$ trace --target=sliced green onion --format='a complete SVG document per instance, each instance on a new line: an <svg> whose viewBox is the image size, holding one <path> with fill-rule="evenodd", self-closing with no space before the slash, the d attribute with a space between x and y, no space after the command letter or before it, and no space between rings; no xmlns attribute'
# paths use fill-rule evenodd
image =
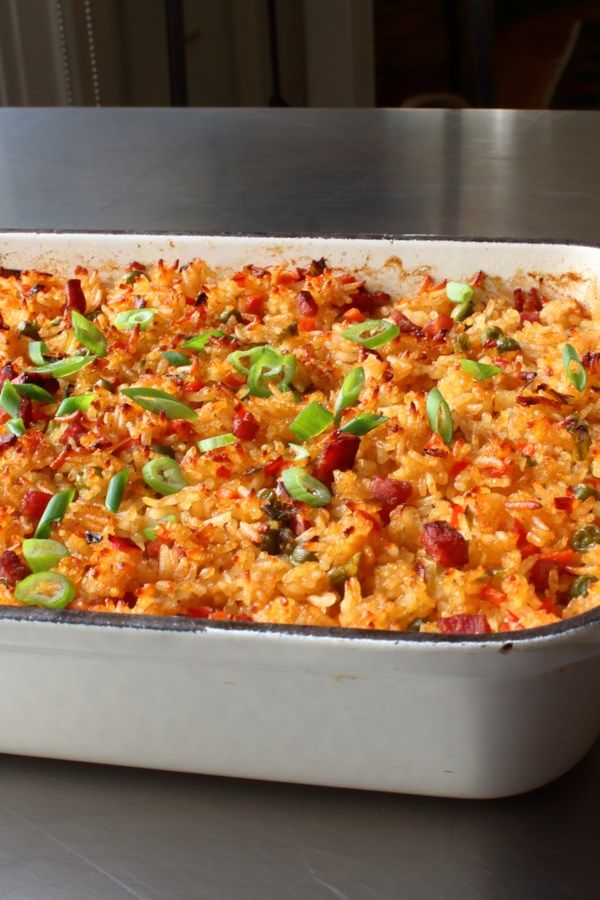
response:
<svg viewBox="0 0 600 900"><path fill-rule="evenodd" d="M85 412L89 407L96 396L94 392L90 392L82 395L73 395L62 400L55 414L56 418L70 415L76 412Z"/></svg>
<svg viewBox="0 0 600 900"><path fill-rule="evenodd" d="M310 454L308 450L304 447L298 444L292 443L287 444L294 453L295 459L298 460L309 458Z"/></svg>
<svg viewBox="0 0 600 900"><path fill-rule="evenodd" d="M566 375L570 383L579 391L583 391L586 386L587 380L586 372L576 350L570 343L564 345L562 352L562 359Z"/></svg>
<svg viewBox="0 0 600 900"><path fill-rule="evenodd" d="M39 340L35 340L30 342L27 347L28 354L31 362L38 366L44 365L46 361L45 360L44 355L49 353L48 348L44 342Z"/></svg>
<svg viewBox="0 0 600 900"><path fill-rule="evenodd" d="M49 392L35 384L13 384L14 388L20 396L26 396L35 401L42 404L56 403L55 397Z"/></svg>
<svg viewBox="0 0 600 900"><path fill-rule="evenodd" d="M389 419L385 416L369 413L364 413L350 420L340 428L340 432L361 436L366 434L383 424Z"/></svg>
<svg viewBox="0 0 600 900"><path fill-rule="evenodd" d="M271 347L266 345L254 347L247 350L240 350L232 352L227 356L227 360L234 369L243 375L248 376L251 367L262 356L271 360L276 365L281 359L281 355L278 351ZM242 361L248 359L249 365L246 367Z"/></svg>
<svg viewBox="0 0 600 900"><path fill-rule="evenodd" d="M159 525L165 522L176 522L176 517L173 513L166 516L161 518L154 523L154 525L145 527L142 532L144 538L149 541L155 540L157 536L156 530Z"/></svg>
<svg viewBox="0 0 600 900"><path fill-rule="evenodd" d="M335 422L339 422L342 411L354 405L357 401L365 381L365 376L364 369L360 366L351 370L343 380L340 391L336 399L334 410Z"/></svg>
<svg viewBox="0 0 600 900"><path fill-rule="evenodd" d="M71 324L77 340L97 357L102 357L106 355L107 349L107 344L106 339L102 332L91 322L86 317L76 310L71 310Z"/></svg>
<svg viewBox="0 0 600 900"><path fill-rule="evenodd" d="M5 424L6 428L13 434L18 437L24 436L26 429L22 417L18 417L9 419Z"/></svg>
<svg viewBox="0 0 600 900"><path fill-rule="evenodd" d="M95 361L96 357L93 355L79 355L38 366L34 371L38 374L50 374L56 377L66 377L78 372Z"/></svg>
<svg viewBox="0 0 600 900"><path fill-rule="evenodd" d="M203 453L222 447L236 443L236 439L233 434L229 433L224 434L204 439L197 442L198 449Z"/></svg>
<svg viewBox="0 0 600 900"><path fill-rule="evenodd" d="M467 302L456 305L451 313L451 318L457 322L461 322L474 313L474 307L471 301L467 301Z"/></svg>
<svg viewBox="0 0 600 900"><path fill-rule="evenodd" d="M333 423L334 417L328 410L316 401L312 401L299 413L289 426L290 430L299 441L307 441L320 434Z"/></svg>
<svg viewBox="0 0 600 900"><path fill-rule="evenodd" d="M173 458L162 456L154 459L145 464L142 470L142 475L146 484L158 493L164 495L173 494L178 492L188 485L184 477L177 462Z"/></svg>
<svg viewBox="0 0 600 900"><path fill-rule="evenodd" d="M271 362L269 356L260 356L249 370L247 383L250 395L262 397L271 397L271 392L266 382L277 377L282 371L280 361Z"/></svg>
<svg viewBox="0 0 600 900"><path fill-rule="evenodd" d="M192 360L187 356L177 351L161 351L161 355L170 363L176 367L186 366L191 364Z"/></svg>
<svg viewBox="0 0 600 900"><path fill-rule="evenodd" d="M297 366L297 357L291 353L283 356L281 360L282 364L282 380L279 386L280 391L291 391L290 385L296 372Z"/></svg>
<svg viewBox="0 0 600 900"><path fill-rule="evenodd" d="M468 359L461 359L460 364L463 370L468 374L472 376L475 380L480 381L486 380L498 374L501 370L499 367L489 364L482 363Z"/></svg>
<svg viewBox="0 0 600 900"><path fill-rule="evenodd" d="M19 415L20 405L20 396L10 381L6 380L3 384L0 393L0 406L12 417L16 417Z"/></svg>
<svg viewBox="0 0 600 900"><path fill-rule="evenodd" d="M265 397L271 396L271 392L266 382L282 377L278 388L283 391L290 390L289 386L295 374L297 363L296 357L292 354L283 355L278 354L274 359L273 352L269 347L254 363L249 370L247 382L250 395L254 396Z"/></svg>
<svg viewBox="0 0 600 900"><path fill-rule="evenodd" d="M53 540L32 538L24 540L22 545L23 555L32 572L45 572L54 567L63 558L70 555L66 547L61 543Z"/></svg>
<svg viewBox="0 0 600 900"><path fill-rule="evenodd" d="M590 585L597 582L598 578L594 576L579 576L574 579L569 592L569 596L571 599L579 596L586 597L588 593L588 589Z"/></svg>
<svg viewBox="0 0 600 900"><path fill-rule="evenodd" d="M391 321L386 319L379 320L366 320L360 323L354 325L342 333L342 336L348 340L355 342L369 349L373 349L389 342L399 335L400 331L397 325Z"/></svg>
<svg viewBox="0 0 600 900"><path fill-rule="evenodd" d="M122 332L127 332L132 330L138 324L141 330L146 330L156 314L157 310L150 308L143 308L120 312L114 319L112 323L115 328Z"/></svg>
<svg viewBox="0 0 600 900"><path fill-rule="evenodd" d="M466 283L452 282L448 282L446 286L446 294L448 298L452 303L463 304L472 300L474 293L472 286Z"/></svg>
<svg viewBox="0 0 600 900"><path fill-rule="evenodd" d="M75 596L75 588L71 581L61 574L54 572L36 572L22 580L16 585L14 593L16 599L28 605L41 606L52 609L61 609L67 606Z"/></svg>
<svg viewBox="0 0 600 900"><path fill-rule="evenodd" d="M282 481L286 489L293 499L306 503L313 507L324 507L330 503L332 496L327 486L312 476L303 467L293 467L284 470L282 474Z"/></svg>
<svg viewBox="0 0 600 900"><path fill-rule="evenodd" d="M40 519L34 534L34 538L41 538L45 539L49 537L53 525L59 522L63 519L68 507L75 495L75 490L71 489L56 493L48 503Z"/></svg>
<svg viewBox="0 0 600 900"><path fill-rule="evenodd" d="M105 501L106 508L111 512L115 514L117 513L121 503L125 489L131 474L131 468L124 468L110 479L107 490Z"/></svg>
<svg viewBox="0 0 600 900"><path fill-rule="evenodd" d="M453 424L452 415L449 407L438 388L432 388L427 395L426 406L426 410L430 426L434 432L438 433L445 444L451 444L453 433Z"/></svg>
<svg viewBox="0 0 600 900"><path fill-rule="evenodd" d="M220 338L221 337L226 337L225 332L219 329L211 329L204 332L185 341L182 346L185 349L189 349L195 351L202 351L210 339L214 337Z"/></svg>
<svg viewBox="0 0 600 900"><path fill-rule="evenodd" d="M150 282L150 277L147 272L145 272L140 269L133 269L129 274L125 280L125 284L133 284L139 278L147 278Z"/></svg>
<svg viewBox="0 0 600 900"><path fill-rule="evenodd" d="M141 387L121 388L122 393L146 410L156 413L163 413L170 419L181 419L192 420L197 418L196 411L167 393L156 389Z"/></svg>

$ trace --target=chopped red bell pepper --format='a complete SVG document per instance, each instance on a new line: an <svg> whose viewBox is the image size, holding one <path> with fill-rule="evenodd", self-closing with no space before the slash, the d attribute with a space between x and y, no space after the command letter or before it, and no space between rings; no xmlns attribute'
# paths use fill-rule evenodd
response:
<svg viewBox="0 0 600 900"><path fill-rule="evenodd" d="M29 489L25 493L21 502L21 514L37 522L41 517L53 495L45 491Z"/></svg>
<svg viewBox="0 0 600 900"><path fill-rule="evenodd" d="M65 306L65 314L70 313L71 310L75 310L84 315L86 308L86 300L79 278L68 279L66 292L67 294L67 298Z"/></svg>
<svg viewBox="0 0 600 900"><path fill-rule="evenodd" d="M243 440L253 440L258 433L260 426L251 412L245 408L242 404L238 404L235 409L232 430L234 436Z"/></svg>

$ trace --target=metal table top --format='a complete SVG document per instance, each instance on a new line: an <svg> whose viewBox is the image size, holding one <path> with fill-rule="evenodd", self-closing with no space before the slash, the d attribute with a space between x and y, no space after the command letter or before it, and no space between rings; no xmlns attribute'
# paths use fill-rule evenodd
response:
<svg viewBox="0 0 600 900"><path fill-rule="evenodd" d="M0 110L0 228L279 233L427 233L600 241L600 113L388 110L13 110ZM152 772L0 756L0 898L14 900L103 900L107 898L222 898L380 900L445 898L596 898L600 876L600 743L577 768L554 784L521 798L473 802L365 793Z"/></svg>

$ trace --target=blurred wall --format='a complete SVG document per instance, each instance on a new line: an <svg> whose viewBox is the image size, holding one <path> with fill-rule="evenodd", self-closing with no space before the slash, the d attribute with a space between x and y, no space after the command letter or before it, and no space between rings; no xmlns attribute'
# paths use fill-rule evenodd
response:
<svg viewBox="0 0 600 900"><path fill-rule="evenodd" d="M47 0L0 0L0 102L4 105L92 105L99 99L101 105L169 105L169 82L164 0ZM374 104L374 78L372 0L275 0L281 93L286 105L354 106ZM273 96L267 0L183 0L186 54L190 106L265 106Z"/></svg>

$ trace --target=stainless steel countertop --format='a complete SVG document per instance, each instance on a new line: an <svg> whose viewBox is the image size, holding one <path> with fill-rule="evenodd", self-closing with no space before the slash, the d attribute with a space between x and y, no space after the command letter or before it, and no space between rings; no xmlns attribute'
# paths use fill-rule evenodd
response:
<svg viewBox="0 0 600 900"><path fill-rule="evenodd" d="M281 233L429 233L600 241L600 113L295 110L13 110L0 110L0 228ZM364 793L151 772L0 756L0 900L103 900L107 898L255 900L323 900L524 898L596 898L600 879L600 743L577 768L556 783L525 797L490 802L471 802ZM597 702L594 684L590 686L590 702Z"/></svg>

